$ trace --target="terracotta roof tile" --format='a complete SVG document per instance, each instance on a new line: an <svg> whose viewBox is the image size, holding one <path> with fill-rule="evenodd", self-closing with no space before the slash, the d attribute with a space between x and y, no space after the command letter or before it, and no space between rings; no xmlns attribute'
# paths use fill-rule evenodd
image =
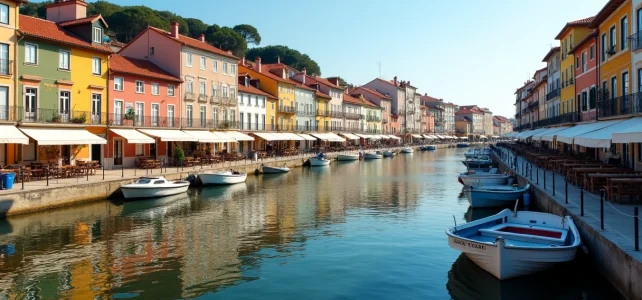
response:
<svg viewBox="0 0 642 300"><path fill-rule="evenodd" d="M594 16L586 18L577 20L566 23L564 27L562 29L558 34L555 39L561 39L562 36L566 31L569 27L579 26L588 27L590 23L594 20Z"/></svg>
<svg viewBox="0 0 642 300"><path fill-rule="evenodd" d="M73 20L58 23L58 25L62 27L66 27L84 24L91 23L99 19L102 20L103 24L108 28L108 26L105 20L103 19L101 14L96 14L98 15L95 15L84 18Z"/></svg>
<svg viewBox="0 0 642 300"><path fill-rule="evenodd" d="M79 47L106 53L113 53L109 45L97 44L90 43L83 40L71 33L65 30L55 23L50 21L24 15L20 15L19 30L23 35L31 37L45 40L63 44L75 47Z"/></svg>
<svg viewBox="0 0 642 300"><path fill-rule="evenodd" d="M257 95L261 95L272 99L278 99L278 98L272 95L261 90L256 88L253 86L238 85L238 91Z"/></svg>
<svg viewBox="0 0 642 300"><path fill-rule="evenodd" d="M109 68L110 72L122 73L126 74L135 75L159 79L175 82L183 82L180 78L175 77L151 62L147 60L136 59L122 56L118 54L111 55L109 62Z"/></svg>
<svg viewBox="0 0 642 300"><path fill-rule="evenodd" d="M378 97L385 99L391 100L393 99L389 96L383 94L374 89L369 88L365 87L361 86L363 87L358 87L354 90L362 90L370 93Z"/></svg>
<svg viewBox="0 0 642 300"><path fill-rule="evenodd" d="M609 0L605 5L598 13L590 23L588 28L596 29L599 27L600 23L601 23L613 13L621 4L625 2L625 0Z"/></svg>
<svg viewBox="0 0 642 300"><path fill-rule="evenodd" d="M151 26L148 28L164 35L168 38L175 40L187 46L205 51L238 60L239 58L225 51L208 44L208 43L192 38L179 34L177 40L172 37L170 32L157 28Z"/></svg>
<svg viewBox="0 0 642 300"><path fill-rule="evenodd" d="M317 76L310 76L313 78L318 82L331 87L334 88L343 90L346 88L336 85L328 80L324 78Z"/></svg>
<svg viewBox="0 0 642 300"><path fill-rule="evenodd" d="M555 52L559 52L560 51L560 47L554 47L549 50L549 51L545 56L542 61L542 62L546 62L550 56L552 56Z"/></svg>
<svg viewBox="0 0 642 300"><path fill-rule="evenodd" d="M315 91L315 95L318 97L328 99L332 99L332 97L326 94L319 91Z"/></svg>

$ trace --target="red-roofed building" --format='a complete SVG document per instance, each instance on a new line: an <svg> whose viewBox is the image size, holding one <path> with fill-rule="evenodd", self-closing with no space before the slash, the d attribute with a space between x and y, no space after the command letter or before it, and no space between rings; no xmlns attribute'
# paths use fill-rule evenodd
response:
<svg viewBox="0 0 642 300"><path fill-rule="evenodd" d="M392 98L392 105L391 112L398 115L402 133L419 132L420 121L419 102L419 95L416 94L417 88L410 84L410 81L398 81L397 77L395 76L392 81L376 78L364 85L365 87L370 88L384 94L386 94Z"/></svg>
<svg viewBox="0 0 642 300"><path fill-rule="evenodd" d="M349 100L352 102L352 99L356 100L356 102L360 103L362 116L361 125L362 131L365 130L365 132L373 133L377 134L384 133L382 129L382 107L368 100L365 95L361 90L354 89L346 91L350 94L348 97L344 96L344 99L353 98ZM346 121L347 119L348 115L346 115ZM365 126L363 125L365 120Z"/></svg>
<svg viewBox="0 0 642 300"><path fill-rule="evenodd" d="M480 136L485 134L484 127L484 112L475 105L468 106L460 106L459 110L455 114L456 121L464 121L468 124L470 124L465 136ZM461 126L457 128L462 129ZM463 132L457 132L461 134Z"/></svg>
<svg viewBox="0 0 642 300"><path fill-rule="evenodd" d="M360 93L369 101L379 106L382 110L381 125L382 133L387 134L395 134L398 132L393 130L393 128L390 123L390 119L392 104L392 98L377 91L368 87L362 86L363 87L358 87L352 90L352 93Z"/></svg>
<svg viewBox="0 0 642 300"><path fill-rule="evenodd" d="M131 142L124 136L118 135L120 129L144 128L149 129L178 129L181 125L179 116L181 79L174 76L147 60L136 59L114 54L109 61L108 108L109 126L118 129L109 133L107 148L105 155L105 166L109 168L132 167L136 165L136 157L152 157L163 160L168 159L168 151L171 147L171 142L164 142L157 138L154 139L154 143L147 144Z"/></svg>
<svg viewBox="0 0 642 300"><path fill-rule="evenodd" d="M498 136L503 136L513 131L513 127L512 124L509 119L506 118L502 116L493 116L493 123L494 131L493 135Z"/></svg>
<svg viewBox="0 0 642 300"><path fill-rule="evenodd" d="M330 96L330 101L326 103L321 103L328 106L322 112L327 112L330 116L323 115L323 122L327 121L326 118L329 117L329 126L324 127L327 129L329 127L329 130L340 130L346 126L347 119L345 119L345 108L343 105L344 88L340 86L338 77L328 78L322 78L318 76L311 76L307 74L306 70L302 70L304 71L296 73L290 78L296 81L307 85L318 84L319 88L319 91L326 95Z"/></svg>
<svg viewBox="0 0 642 300"><path fill-rule="evenodd" d="M180 116L182 120L181 124L183 128L196 128L225 130L238 128L238 105L237 96L238 86L237 69L239 59L232 54L215 47L207 43L203 35L196 39L179 34L179 26L178 22L172 22L170 32L150 26L118 52L123 56L141 59L147 59L176 77L180 78L183 82L180 89L182 94L177 96L181 98ZM236 147L230 143L230 147Z"/></svg>

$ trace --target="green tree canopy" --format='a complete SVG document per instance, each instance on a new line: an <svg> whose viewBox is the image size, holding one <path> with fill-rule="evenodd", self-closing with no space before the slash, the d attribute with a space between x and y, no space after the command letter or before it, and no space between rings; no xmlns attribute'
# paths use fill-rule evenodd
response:
<svg viewBox="0 0 642 300"><path fill-rule="evenodd" d="M259 45L261 41L261 37L258 31L254 26L246 24L241 24L233 27L233 30L240 34L246 41L247 44L253 44L257 46Z"/></svg>
<svg viewBox="0 0 642 300"><path fill-rule="evenodd" d="M115 13L105 20L110 24L110 29L115 33L118 40L121 41L129 42L141 32L146 29L148 25L162 29L169 30L170 25L170 21L159 16L156 12L149 8L144 6L129 6Z"/></svg>
<svg viewBox="0 0 642 300"><path fill-rule="evenodd" d="M245 55L247 48L247 44L244 38L238 33L231 28L227 27L220 27L217 25L211 25L207 30L205 34L206 41L216 47L226 51L232 51L233 54L240 57Z"/></svg>
<svg viewBox="0 0 642 300"><path fill-rule="evenodd" d="M45 5L50 3L53 1L49 1L45 2L38 2L40 3L31 2L25 3L21 5L20 10L20 14L45 19L46 17L46 12Z"/></svg>
<svg viewBox="0 0 642 300"><path fill-rule="evenodd" d="M118 5L102 0L92 3L88 3L87 10L87 14L90 15L102 14L103 17L106 18L123 9Z"/></svg>
<svg viewBox="0 0 642 300"><path fill-rule="evenodd" d="M300 70L306 68L308 74L312 74L321 75L321 70L318 64L307 55L283 45L270 46L253 48L248 50L246 56L250 60L254 60L257 56L261 57L263 63L276 63L278 58L280 57L280 61L285 64Z"/></svg>
<svg viewBox="0 0 642 300"><path fill-rule="evenodd" d="M187 18L183 19L185 20L189 28L189 33L188 33L190 37L196 38L200 37L201 34L205 34L209 26L203 22L199 19L191 18Z"/></svg>

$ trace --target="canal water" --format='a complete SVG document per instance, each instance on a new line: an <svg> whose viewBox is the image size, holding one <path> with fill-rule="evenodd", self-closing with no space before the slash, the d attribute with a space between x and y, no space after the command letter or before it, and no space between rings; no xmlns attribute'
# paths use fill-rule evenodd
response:
<svg viewBox="0 0 642 300"><path fill-rule="evenodd" d="M420 152L377 161L334 163L328 168L297 168L287 174L266 176L250 176L245 184L189 190L189 194L159 200L122 203L110 200L38 214L14 217L0 222L0 298L33 299L71 298L84 299L132 298L151 299L199 298L208 299L552 299L616 299L620 297L586 261L581 259L537 275L500 282L448 246L444 230L455 222L459 223L493 214L493 210L470 210L455 176L465 168L460 162L464 149L444 149L433 152Z"/></svg>

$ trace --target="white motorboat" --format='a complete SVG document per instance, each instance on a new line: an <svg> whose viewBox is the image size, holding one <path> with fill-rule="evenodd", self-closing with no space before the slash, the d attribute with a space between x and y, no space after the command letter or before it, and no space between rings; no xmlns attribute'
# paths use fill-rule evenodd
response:
<svg viewBox="0 0 642 300"><path fill-rule="evenodd" d="M401 149L401 153L407 153L405 154L412 153L414 152L414 149L409 147L404 147Z"/></svg>
<svg viewBox="0 0 642 300"><path fill-rule="evenodd" d="M291 170L287 167L286 166L280 167L271 166L261 165L262 171L265 174L271 174L286 173L290 171Z"/></svg>
<svg viewBox="0 0 642 300"><path fill-rule="evenodd" d="M364 157L364 159L382 159L384 154L379 151L374 152L370 151L369 152L365 152Z"/></svg>
<svg viewBox="0 0 642 300"><path fill-rule="evenodd" d="M169 181L160 175L159 177L142 177L133 183L122 185L120 188L125 199L150 198L160 197L173 195L186 192L189 187L190 183L186 181L179 180L175 181Z"/></svg>
<svg viewBox="0 0 642 300"><path fill-rule="evenodd" d="M471 206L475 208L484 207L501 207L511 205L516 199L522 199L523 194L530 189L530 184L526 184L525 186L499 185L473 186L468 186L464 188L464 192Z"/></svg>
<svg viewBox="0 0 642 300"><path fill-rule="evenodd" d="M546 213L524 211L514 212L506 208L498 214L461 225L452 227L446 230L449 246L464 253L469 258L479 266L500 280L509 279L542 271L550 268L556 264L573 260L581 243L581 239L572 218L568 216L562 217Z"/></svg>
<svg viewBox="0 0 642 300"><path fill-rule="evenodd" d="M219 171L217 172L205 172L198 174L199 179L200 179L203 185L227 185L241 183L246 181L247 177L247 173L242 173L234 171Z"/></svg>
<svg viewBox="0 0 642 300"><path fill-rule="evenodd" d="M395 154L397 154L393 151L391 150L387 150L383 152L383 157L394 157Z"/></svg>
<svg viewBox="0 0 642 300"><path fill-rule="evenodd" d="M458 181L462 184L468 186L477 186L500 185L504 185L508 184L508 181L511 176L507 174L497 174L497 168L493 168L488 172L477 172L473 170L469 170L468 172L461 173L458 177Z"/></svg>
<svg viewBox="0 0 642 300"><path fill-rule="evenodd" d="M355 161L359 160L360 156L359 153L341 153L337 155L337 161Z"/></svg>
<svg viewBox="0 0 642 300"><path fill-rule="evenodd" d="M468 168L472 168L474 169L479 168L483 168L488 167L492 165L492 161L489 157L485 156L476 156L476 157L462 161L463 164Z"/></svg>
<svg viewBox="0 0 642 300"><path fill-rule="evenodd" d="M487 148L478 148L476 149L471 149L464 153L464 155L466 159L470 159L479 156L490 156L491 154L491 149Z"/></svg>
<svg viewBox="0 0 642 300"><path fill-rule="evenodd" d="M312 166L327 166L330 164L331 160L327 158L323 157L312 157L309 159L311 167Z"/></svg>

